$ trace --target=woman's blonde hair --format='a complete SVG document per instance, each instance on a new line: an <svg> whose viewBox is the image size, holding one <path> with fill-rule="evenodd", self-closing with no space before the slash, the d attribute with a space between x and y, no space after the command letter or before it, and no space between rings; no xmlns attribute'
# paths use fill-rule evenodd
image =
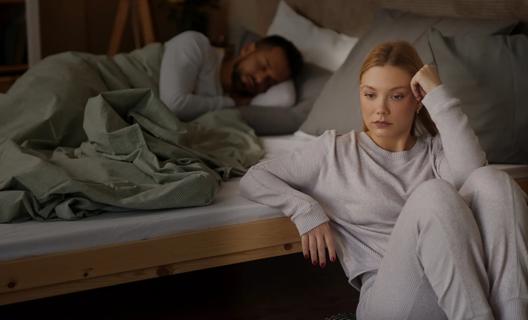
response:
<svg viewBox="0 0 528 320"><path fill-rule="evenodd" d="M424 64L413 46L407 42L403 41L398 41L394 42L385 42L375 47L368 55L362 65L360 72L359 79L361 79L364 73L372 67L389 65L391 66L398 67L408 72L412 77L421 69ZM411 129L412 134L416 134L417 132L416 120L419 120L420 123L431 136L435 136L438 132L438 131L428 112L425 108L421 107L413 122L412 131ZM368 130L364 124L364 131Z"/></svg>

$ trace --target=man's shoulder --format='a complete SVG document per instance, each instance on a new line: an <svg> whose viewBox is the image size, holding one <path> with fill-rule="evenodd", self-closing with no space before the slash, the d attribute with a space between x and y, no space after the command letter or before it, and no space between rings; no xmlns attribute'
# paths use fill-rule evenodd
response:
<svg viewBox="0 0 528 320"><path fill-rule="evenodd" d="M180 33L167 41L166 45L171 46L186 46L197 45L201 47L209 47L210 45L209 39L203 34L199 32L195 31L185 31Z"/></svg>

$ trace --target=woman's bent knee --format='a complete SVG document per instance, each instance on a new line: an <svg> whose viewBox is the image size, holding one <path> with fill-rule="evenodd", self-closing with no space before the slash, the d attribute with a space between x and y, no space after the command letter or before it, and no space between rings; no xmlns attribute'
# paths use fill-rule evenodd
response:
<svg viewBox="0 0 528 320"><path fill-rule="evenodd" d="M439 179L433 179L425 181L421 184L414 190L409 198L409 201L418 201L428 206L430 206L438 204L443 203L447 200L453 197L458 197L458 193L456 189L449 183L443 180Z"/></svg>
<svg viewBox="0 0 528 320"><path fill-rule="evenodd" d="M493 167L489 166L484 166L473 171L468 178L464 184L462 189L481 192L485 192L491 196L503 193L502 192L509 183L511 183L511 177L506 173Z"/></svg>
<svg viewBox="0 0 528 320"><path fill-rule="evenodd" d="M449 183L440 179L433 179L425 182L418 186L413 192L407 201L402 211L402 215L413 216L420 221L424 222L430 219L437 220L440 215L441 220L458 221L462 218L461 210L465 210L467 206L465 202L454 187ZM447 218L453 216L455 218Z"/></svg>

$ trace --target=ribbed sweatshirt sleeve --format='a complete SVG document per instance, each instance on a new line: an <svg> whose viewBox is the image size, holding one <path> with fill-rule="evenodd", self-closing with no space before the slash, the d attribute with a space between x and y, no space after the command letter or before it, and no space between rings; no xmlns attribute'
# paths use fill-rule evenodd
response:
<svg viewBox="0 0 528 320"><path fill-rule="evenodd" d="M455 187L459 189L472 172L476 169L486 164L486 156L474 132L470 126L466 114L462 111L459 100L451 96L444 86L440 85L428 93L425 97L422 102L429 112L432 119L438 128L439 134L434 142L441 145L443 152L439 154L435 165L441 176L450 177Z"/></svg>
<svg viewBox="0 0 528 320"><path fill-rule="evenodd" d="M318 182L320 172L326 160L326 156L335 143L335 131L327 131L322 136L300 149L285 156L262 162L250 168L241 180L240 184L242 196L256 202L279 209L294 222L301 235L329 220L321 205L313 197L302 191L311 189L313 185Z"/></svg>
<svg viewBox="0 0 528 320"><path fill-rule="evenodd" d="M182 120L186 121L191 120L206 112L234 106L235 102L232 98L220 95L218 96L202 96L194 94L193 92L201 70L207 63L207 59L213 59L209 41L204 35L197 32L185 32L178 36L177 38L166 43L161 65L160 76L160 98L167 106L172 111Z"/></svg>

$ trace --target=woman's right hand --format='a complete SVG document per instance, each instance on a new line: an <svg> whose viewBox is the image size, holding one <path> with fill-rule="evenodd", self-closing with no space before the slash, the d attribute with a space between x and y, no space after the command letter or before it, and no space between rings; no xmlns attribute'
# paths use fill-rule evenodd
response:
<svg viewBox="0 0 528 320"><path fill-rule="evenodd" d="M310 258L312 263L315 267L318 263L321 268L324 268L326 264L326 250L331 262L336 262L336 255L334 242L330 226L328 222L325 222L301 236L303 254L306 259Z"/></svg>
<svg viewBox="0 0 528 320"><path fill-rule="evenodd" d="M426 64L415 74L411 80L411 89L417 101L421 101L425 96L428 93L433 89L438 86L442 83L439 76L436 66Z"/></svg>

